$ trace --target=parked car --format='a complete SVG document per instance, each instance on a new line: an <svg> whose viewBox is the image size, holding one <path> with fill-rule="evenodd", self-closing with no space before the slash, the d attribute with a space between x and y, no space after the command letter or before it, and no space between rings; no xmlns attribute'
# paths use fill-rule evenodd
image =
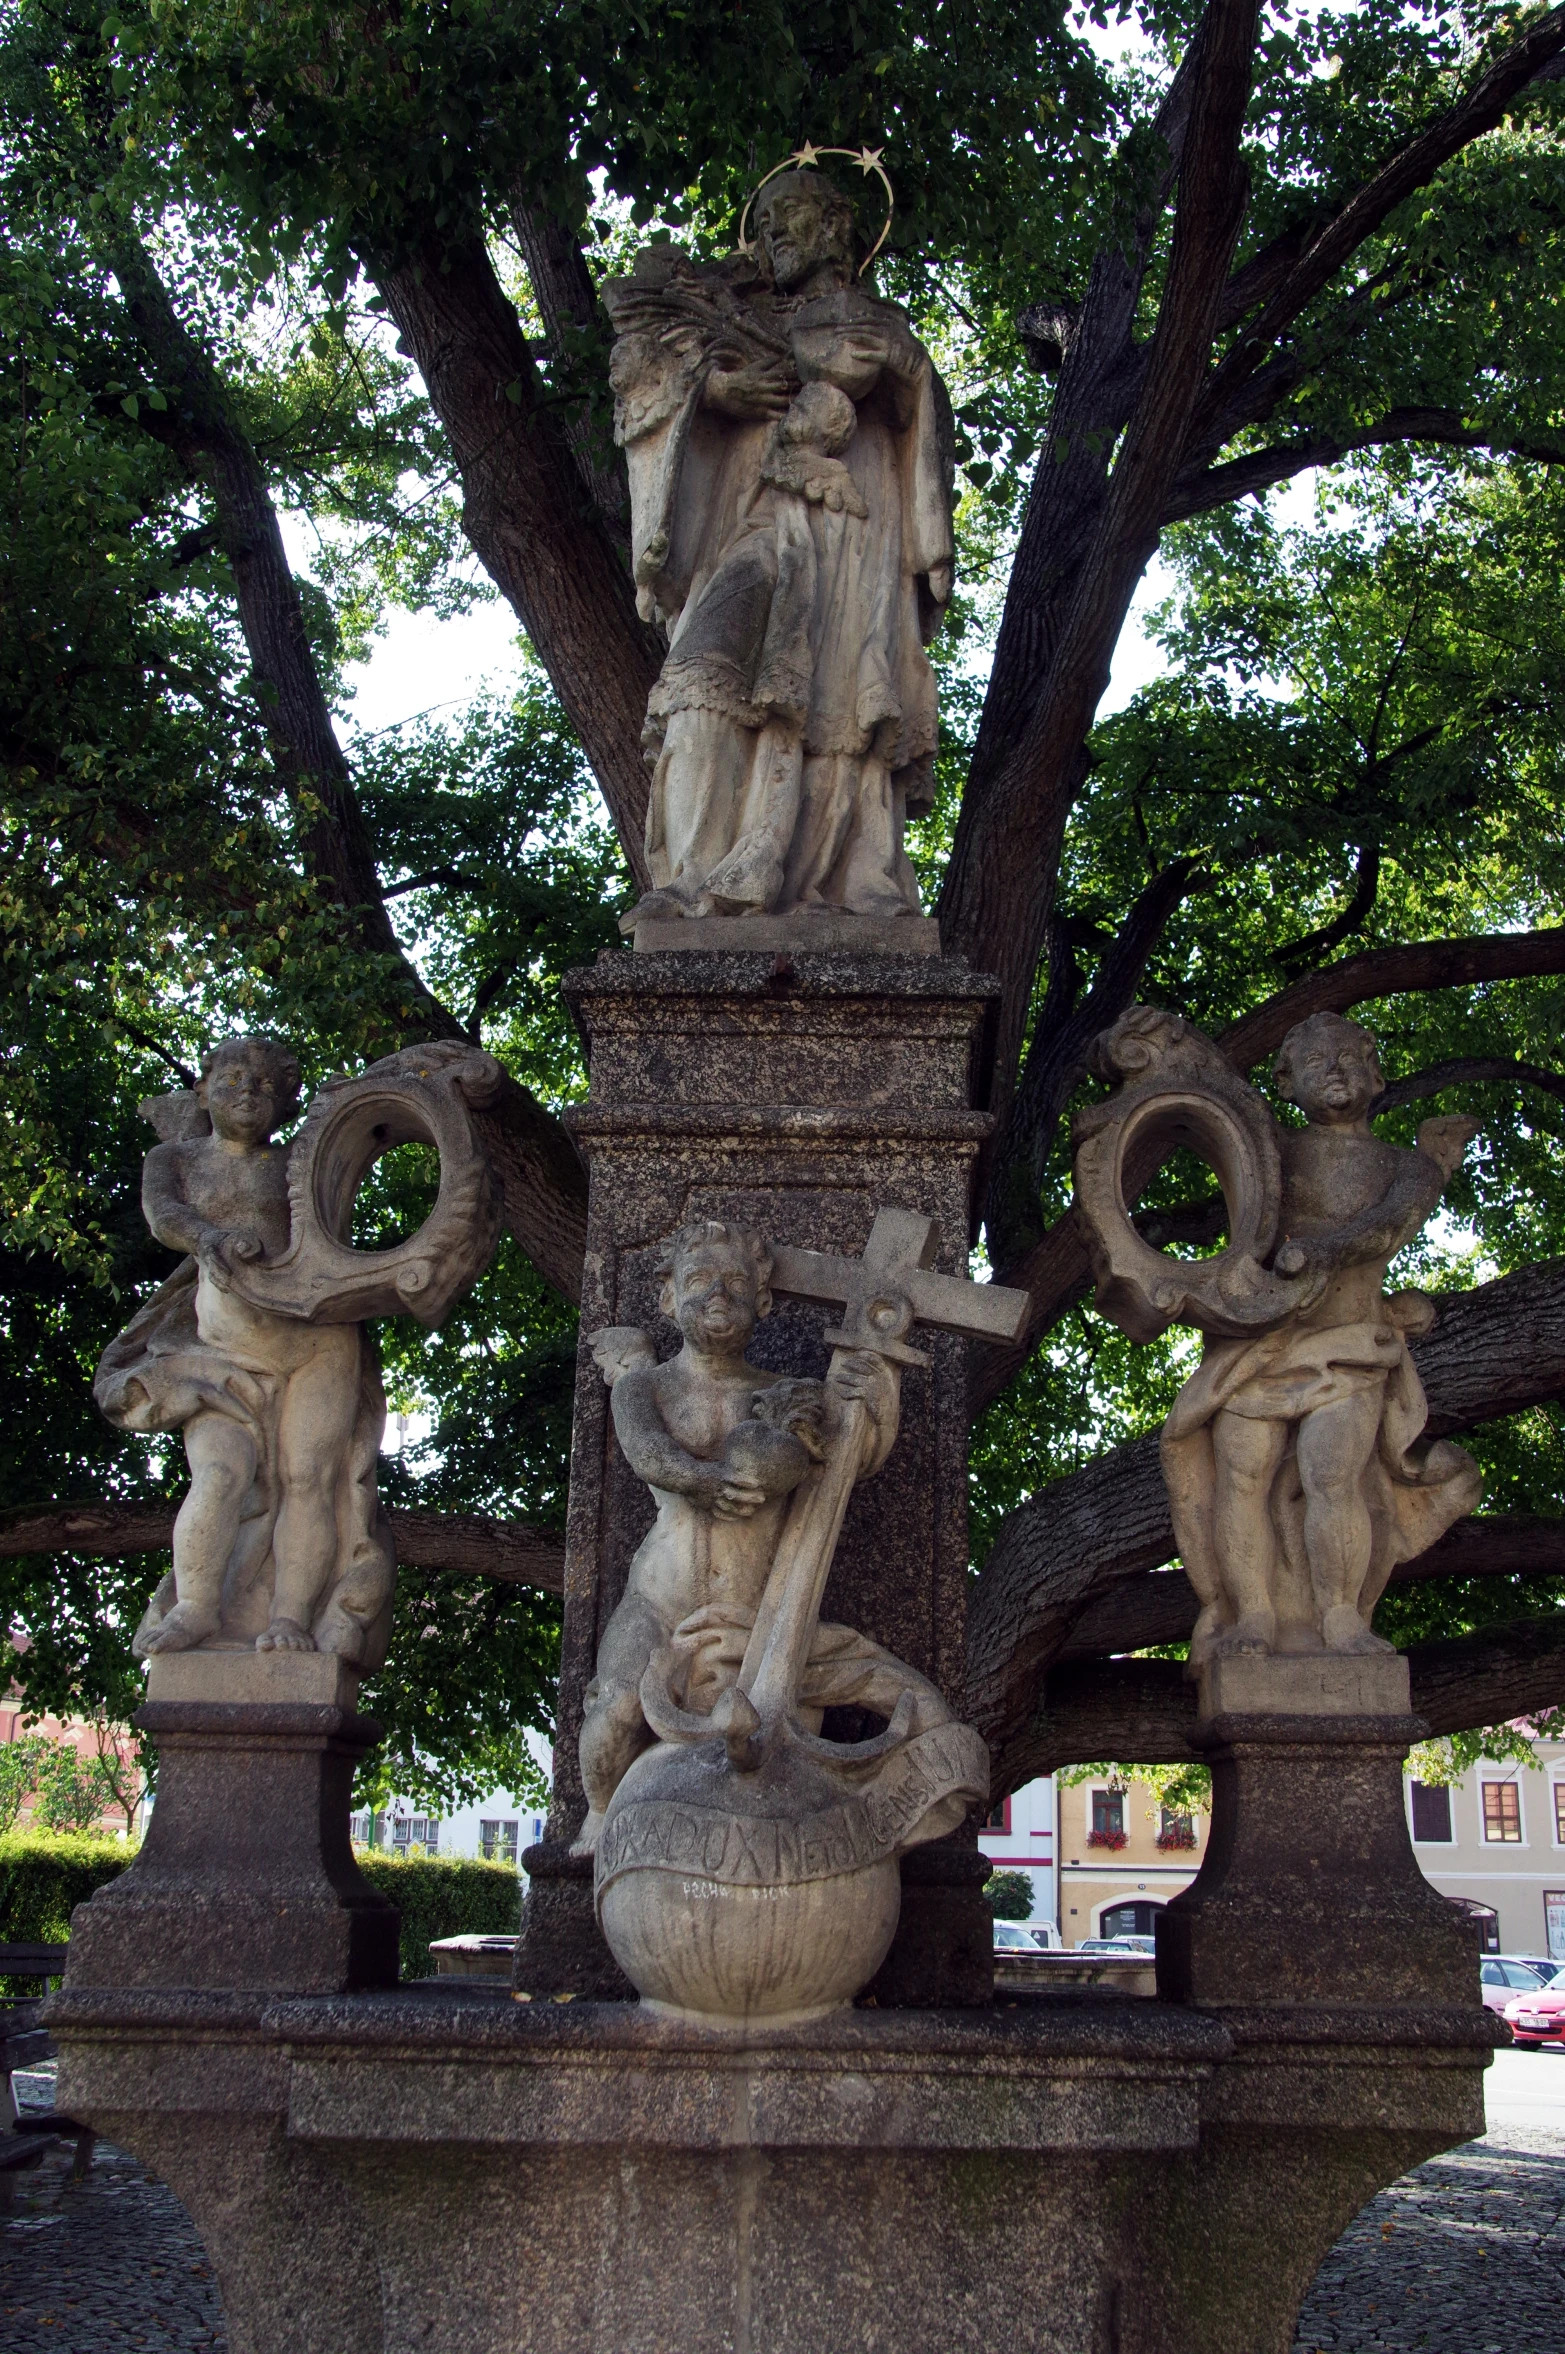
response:
<svg viewBox="0 0 1565 2354"><path fill-rule="evenodd" d="M1504 2014L1515 1995L1542 1991L1542 1974L1534 1966L1504 1956L1486 1955L1481 1958L1481 1998L1486 2008Z"/></svg>
<svg viewBox="0 0 1565 2354"><path fill-rule="evenodd" d="M1082 1939L1075 1950L1085 1953L1132 1955L1142 1958L1155 1954L1155 1939L1150 1935L1128 1934L1120 1937Z"/></svg>
<svg viewBox="0 0 1565 2354"><path fill-rule="evenodd" d="M993 1925L993 1946L996 1953L1036 1953L1041 1950L1039 1942L1028 1928L1016 1922L996 1920Z"/></svg>
<svg viewBox="0 0 1565 2354"><path fill-rule="evenodd" d="M1503 2014L1517 2049L1541 2049L1547 2043L1559 2043L1565 2039L1565 1969L1557 1972L1553 1983L1539 1985L1535 1990L1518 1992L1505 2004Z"/></svg>

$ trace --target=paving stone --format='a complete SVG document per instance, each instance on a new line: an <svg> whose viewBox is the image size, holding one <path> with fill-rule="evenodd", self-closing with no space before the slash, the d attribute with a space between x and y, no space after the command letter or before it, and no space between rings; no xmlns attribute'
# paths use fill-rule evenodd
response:
<svg viewBox="0 0 1565 2354"><path fill-rule="evenodd" d="M71 2182L72 2148L55 2143L37 2168L12 2177L14 2210L0 2218L0 2354L114 2354L143 2347L178 2354L226 2354L228 2340L211 2268L183 2205L124 2152L99 2143L86 2179Z"/></svg>
<svg viewBox="0 0 1565 2354"><path fill-rule="evenodd" d="M1416 2170L1373 2200L1343 2235L1321 2268L1302 2309L1293 2354L1523 2354L1546 2354L1565 2333L1565 2135L1505 2126Z"/></svg>

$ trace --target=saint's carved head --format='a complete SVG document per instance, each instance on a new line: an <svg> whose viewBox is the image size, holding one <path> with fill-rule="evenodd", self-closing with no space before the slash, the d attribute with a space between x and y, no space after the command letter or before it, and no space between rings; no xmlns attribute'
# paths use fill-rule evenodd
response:
<svg viewBox="0 0 1565 2354"><path fill-rule="evenodd" d="M846 284L852 276L855 227L853 211L848 199L823 174L809 169L780 173L769 182L755 203L755 228L777 288L785 293L803 285L815 272L830 264L837 284Z"/></svg>

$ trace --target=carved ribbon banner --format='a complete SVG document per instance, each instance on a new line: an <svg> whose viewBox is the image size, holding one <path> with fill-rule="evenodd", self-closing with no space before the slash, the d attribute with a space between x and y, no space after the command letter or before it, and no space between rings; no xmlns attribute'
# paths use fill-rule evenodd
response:
<svg viewBox="0 0 1565 2354"><path fill-rule="evenodd" d="M725 1808L701 1808L673 1800L649 1799L624 1804L610 1816L597 1848L595 1882L598 1895L624 1871L655 1864L723 1889L765 1892L862 1870L915 1843L916 1826L947 1800L961 1798L965 1806L987 1791L989 1767L986 1745L971 1728L954 1722L937 1726L889 1756L858 1790L812 1815L794 1819L742 1815Z"/></svg>

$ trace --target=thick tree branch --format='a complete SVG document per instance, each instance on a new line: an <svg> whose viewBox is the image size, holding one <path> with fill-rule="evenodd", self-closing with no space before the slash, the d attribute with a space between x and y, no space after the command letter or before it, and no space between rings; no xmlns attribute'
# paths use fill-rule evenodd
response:
<svg viewBox="0 0 1565 2354"><path fill-rule="evenodd" d="M1327 1010L1344 1013L1359 1003L1403 993L1565 973L1565 927L1515 934L1474 936L1414 943L1370 950L1315 971L1268 999L1222 1033L1218 1043L1237 1070L1246 1071L1276 1050L1289 1028L1312 1013Z"/></svg>
<svg viewBox="0 0 1565 2354"><path fill-rule="evenodd" d="M1454 1058L1403 1078L1385 1088L1369 1109L1372 1119L1405 1103L1424 1100L1454 1085L1482 1083L1536 1088L1565 1103L1565 1077L1525 1061L1486 1057Z"/></svg>
<svg viewBox="0 0 1565 2354"><path fill-rule="evenodd" d="M392 1509L387 1512L395 1535L398 1561L405 1565L534 1586L555 1594L563 1592L563 1539L525 1524L484 1516ZM84 1500L40 1507L23 1507L0 1514L0 1557L66 1552L96 1557L114 1557L166 1550L172 1545L173 1505L113 1505Z"/></svg>
<svg viewBox="0 0 1565 2354"><path fill-rule="evenodd" d="M630 563L629 495L624 466L616 451L607 418L594 414L591 391L593 377L606 382L611 331L577 238L551 209L531 202L519 188L513 206L514 224L547 339L554 392L563 403L563 429L585 490L627 569Z"/></svg>
<svg viewBox="0 0 1565 2354"><path fill-rule="evenodd" d="M1479 78L1470 93L1413 139L1406 142L1305 241L1297 259L1268 296L1261 310L1214 375L1203 413L1215 419L1231 405L1237 389L1296 318L1398 206L1430 182L1462 149L1500 124L1517 98L1565 49L1565 9L1556 9L1540 20Z"/></svg>
<svg viewBox="0 0 1565 2354"><path fill-rule="evenodd" d="M1565 441L1556 436L1509 436L1466 424L1454 410L1412 407L1396 407L1377 421L1353 433L1304 435L1245 454L1221 465L1187 467L1175 482L1162 520L1166 526L1261 492L1310 469L1333 465L1354 452L1398 442L1420 442L1522 458L1545 464L1565 463Z"/></svg>
<svg viewBox="0 0 1565 2354"><path fill-rule="evenodd" d="M985 1219L991 1255L1007 1261L1040 1239L1039 1192L1050 1145L1066 1100L1085 1073L1091 1044L1134 1001L1146 964L1174 911L1206 878L1197 858L1176 858L1149 882L1101 959L1088 993L1077 1003L1074 964L1052 970L1049 991L1039 1015L1003 1151L993 1163Z"/></svg>
<svg viewBox="0 0 1565 2354"><path fill-rule="evenodd" d="M109 254L128 318L168 407L160 412L147 406L141 420L209 489L216 508L220 543L232 569L239 614L273 754L290 801L301 814L301 838L308 865L350 912L370 950L406 963L380 896L373 847L321 687L299 591L287 558L265 473L233 410L226 386L205 350L182 322L143 242L127 224L110 239ZM409 984L438 1035L438 1009L408 965Z"/></svg>
<svg viewBox="0 0 1565 2354"><path fill-rule="evenodd" d="M1018 1788L1026 1780L1069 1764L1105 1759L1148 1764L1195 1762L1205 1754L1195 1743L1196 1694L1178 1662L1127 1660L1085 1662L1050 1670L1034 1721L991 1784L994 1796ZM1468 1730L1565 1705L1565 1612L1550 1618L1523 1620L1454 1640L1415 1647L1408 1652L1413 1710L1436 1736Z"/></svg>
<svg viewBox="0 0 1565 2354"><path fill-rule="evenodd" d="M517 613L585 747L639 890L651 887L643 840L649 783L640 744L646 701L663 657L657 637L637 618L631 577L588 494L559 415L547 399L516 314L500 286L482 240L474 235L445 246L432 242L410 258L374 274L453 446L464 492L463 527L479 558Z"/></svg>
<svg viewBox="0 0 1565 2354"><path fill-rule="evenodd" d="M1156 1570L1114 1580L1074 1621L1057 1656L1063 1661L1108 1656L1186 1640L1195 1624L1198 1602L1182 1570ZM1446 1578L1565 1576L1565 1520L1495 1514L1460 1522L1424 1553L1395 1567L1392 1585Z"/></svg>
<svg viewBox="0 0 1565 2354"><path fill-rule="evenodd" d="M1007 1113L1037 962L1048 924L1064 827L1082 776L1083 747L1137 583L1157 543L1161 519L1206 374L1218 305L1243 213L1247 185L1238 149L1252 75L1256 0L1210 0L1198 35L1199 61L1191 85L1169 266L1145 372L1051 658L1043 691L1014 749L975 798L971 782L964 802L941 900L942 934L949 948L999 975L1002 985L996 1052L997 1109Z"/></svg>
<svg viewBox="0 0 1565 2354"><path fill-rule="evenodd" d="M1153 1434L1113 1450L1047 1488L1007 1517L970 1601L968 1620L968 1701L970 1714L997 1756L1006 1757L1031 1720L1040 1680L1085 1608L1121 1578L1156 1569L1177 1551ZM1429 1434L1441 1437L1523 1410L1565 1393L1565 1260L1542 1264L1441 1301L1440 1322L1412 1351L1430 1405Z"/></svg>
<svg viewBox="0 0 1565 2354"><path fill-rule="evenodd" d="M1362 846L1356 865L1353 888L1341 912L1327 924L1274 950L1271 961L1284 968L1302 963L1329 952L1359 929L1374 905L1379 889L1381 858L1379 843L1371 842Z"/></svg>

